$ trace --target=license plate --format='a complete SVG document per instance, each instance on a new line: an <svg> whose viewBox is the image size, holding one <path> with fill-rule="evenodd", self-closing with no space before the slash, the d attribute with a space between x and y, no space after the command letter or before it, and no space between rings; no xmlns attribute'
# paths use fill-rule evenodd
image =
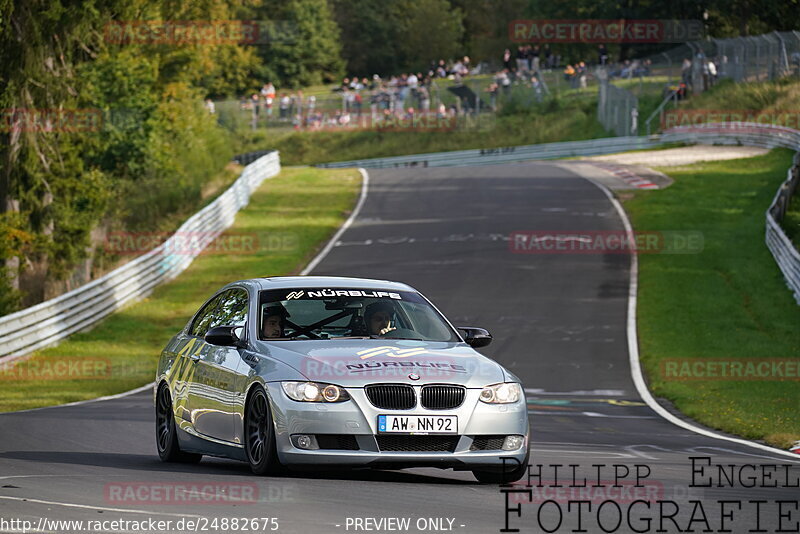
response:
<svg viewBox="0 0 800 534"><path fill-rule="evenodd" d="M378 431L383 433L444 434L455 434L458 432L457 423L457 416L423 416L411 415L407 416L385 415L378 415Z"/></svg>

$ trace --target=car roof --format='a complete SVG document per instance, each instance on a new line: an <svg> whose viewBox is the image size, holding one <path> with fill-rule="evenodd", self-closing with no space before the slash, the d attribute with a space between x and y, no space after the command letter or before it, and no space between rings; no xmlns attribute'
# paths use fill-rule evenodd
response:
<svg viewBox="0 0 800 534"><path fill-rule="evenodd" d="M252 280L263 290L294 288L341 288L364 289L375 289L399 291L417 291L405 283L381 280L361 278L326 276L278 276L260 278Z"/></svg>

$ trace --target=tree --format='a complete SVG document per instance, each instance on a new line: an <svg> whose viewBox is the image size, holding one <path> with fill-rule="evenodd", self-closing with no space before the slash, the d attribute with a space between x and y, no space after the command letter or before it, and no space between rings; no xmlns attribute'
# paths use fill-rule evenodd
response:
<svg viewBox="0 0 800 534"><path fill-rule="evenodd" d="M428 66L431 62L440 58L450 59L462 53L461 40L463 35L462 14L460 10L452 7L447 0L396 0L392 5L392 16L396 29L398 40L394 43L398 50L399 62L403 69L417 70Z"/></svg>
<svg viewBox="0 0 800 534"><path fill-rule="evenodd" d="M342 76L344 72L344 64L341 54L340 33L327 0L266 0L255 12L259 19L275 22L278 30L268 43L258 46L260 57L264 64L266 73L272 73L280 84L296 87L318 84L322 82L330 82Z"/></svg>

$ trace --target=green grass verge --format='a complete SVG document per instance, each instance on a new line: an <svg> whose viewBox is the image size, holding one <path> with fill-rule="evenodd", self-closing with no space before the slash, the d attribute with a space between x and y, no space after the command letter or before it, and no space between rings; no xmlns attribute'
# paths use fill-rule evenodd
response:
<svg viewBox="0 0 800 534"><path fill-rule="evenodd" d="M226 233L236 235L257 235L258 245L252 254L206 254L199 257L175 280L157 288L151 296L112 315L88 332L76 334L60 345L38 352L29 360L0 368L0 411L20 410L88 399L129 390L153 381L157 359L164 345L186 322L207 297L223 285L234 280L269 275L284 275L298 272L342 223L354 205L359 191L360 175L353 169L329 170L306 168L284 168L280 175L267 181L253 194L249 206L238 214L235 225ZM74 365L81 362L93 364L87 369L63 367L68 362ZM58 380L66 374L83 379Z"/></svg>
<svg viewBox="0 0 800 534"><path fill-rule="evenodd" d="M800 384L796 381L745 381L727 380L679 381L665 377L660 367L666 360L717 359L733 361L745 359L800 359L800 311L764 242L765 212L791 163L792 153L781 148L759 157L660 170L669 174L676 182L663 191L638 191L624 204L637 231L700 231L704 237L703 253L679 255L641 254L640 262L638 327L642 361L653 394L669 399L683 413L707 426L752 439L760 439L784 448L800 438L800 418L796 417L800 398Z"/></svg>

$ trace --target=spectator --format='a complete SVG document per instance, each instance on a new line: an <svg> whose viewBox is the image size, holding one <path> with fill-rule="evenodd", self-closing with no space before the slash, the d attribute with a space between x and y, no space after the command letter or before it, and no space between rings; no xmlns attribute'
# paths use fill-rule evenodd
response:
<svg viewBox="0 0 800 534"><path fill-rule="evenodd" d="M554 57L550 48L548 44L546 44L542 52L544 61L545 70L549 72L553 67L553 61Z"/></svg>
<svg viewBox="0 0 800 534"><path fill-rule="evenodd" d="M498 73L496 77L496 82L498 86L502 88L504 95L509 95L511 90L511 80L507 69L504 69Z"/></svg>
<svg viewBox="0 0 800 534"><path fill-rule="evenodd" d="M514 67L512 58L510 50L506 48L503 54L502 60L503 68L511 72Z"/></svg>
<svg viewBox="0 0 800 534"><path fill-rule="evenodd" d="M274 100L276 95L276 91L274 86L271 82L267 82L262 88L261 92L265 105L268 119L272 116L272 109Z"/></svg>
<svg viewBox="0 0 800 534"><path fill-rule="evenodd" d="M539 74L540 64L540 53L539 44L533 46L529 53L530 57L530 70L535 74Z"/></svg>
<svg viewBox="0 0 800 534"><path fill-rule="evenodd" d="M209 113L213 115L214 113L215 115L215 105L213 101L209 98L208 97L205 101L205 106Z"/></svg>
<svg viewBox="0 0 800 534"><path fill-rule="evenodd" d="M516 76L523 76L527 70L527 54L525 46L519 44L516 57Z"/></svg>
<svg viewBox="0 0 800 534"><path fill-rule="evenodd" d="M565 68L563 72L565 80L570 83L570 88L575 88L576 71L572 65L568 64Z"/></svg>
<svg viewBox="0 0 800 534"><path fill-rule="evenodd" d="M282 122L288 120L288 116L290 105L290 98L287 93L283 93L280 99L279 106L279 117Z"/></svg>
<svg viewBox="0 0 800 534"><path fill-rule="evenodd" d="M531 87L533 91L535 98L537 102L542 102L542 84L538 78L535 75L531 77Z"/></svg>
<svg viewBox="0 0 800 534"><path fill-rule="evenodd" d="M598 64L602 66L606 65L608 61L609 56L608 55L608 51L605 44L600 44L598 47Z"/></svg>
<svg viewBox="0 0 800 534"><path fill-rule="evenodd" d="M255 130L257 126L259 113L260 109L259 102L259 94L254 92L251 96L251 114L252 112L251 128Z"/></svg>
<svg viewBox="0 0 800 534"><path fill-rule="evenodd" d="M584 61L578 63L576 70L576 75L578 76L579 86L582 90L587 88L587 68Z"/></svg>
<svg viewBox="0 0 800 534"><path fill-rule="evenodd" d="M499 91L499 86L497 82L491 82L485 91L489 93L490 99L490 107L491 111L496 112L497 110L497 98Z"/></svg>

